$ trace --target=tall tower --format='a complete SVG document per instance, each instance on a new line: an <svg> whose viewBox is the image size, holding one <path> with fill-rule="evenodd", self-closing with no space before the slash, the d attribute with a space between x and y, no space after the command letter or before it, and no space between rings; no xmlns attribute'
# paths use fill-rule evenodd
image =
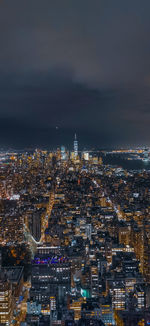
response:
<svg viewBox="0 0 150 326"><path fill-rule="evenodd" d="M74 144L74 158L76 159L78 155L78 143L76 134L75 133Z"/></svg>

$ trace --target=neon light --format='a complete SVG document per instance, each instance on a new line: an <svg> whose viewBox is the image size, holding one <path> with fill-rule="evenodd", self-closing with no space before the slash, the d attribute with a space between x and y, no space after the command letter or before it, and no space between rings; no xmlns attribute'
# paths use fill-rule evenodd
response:
<svg viewBox="0 0 150 326"><path fill-rule="evenodd" d="M68 262L68 257L62 257L64 256L57 257L58 256L54 257L48 257L43 259L38 257L37 257L31 262L34 264L52 264L61 263L59 264L63 263Z"/></svg>

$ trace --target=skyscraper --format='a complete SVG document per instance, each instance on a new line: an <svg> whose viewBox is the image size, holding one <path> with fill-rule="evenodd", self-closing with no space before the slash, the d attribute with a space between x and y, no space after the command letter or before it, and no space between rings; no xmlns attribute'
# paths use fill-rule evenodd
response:
<svg viewBox="0 0 150 326"><path fill-rule="evenodd" d="M41 235L41 216L40 211L36 211L38 212L33 212L32 216L31 214L31 219L29 221L29 225L30 231L32 235L36 241L40 241Z"/></svg>
<svg viewBox="0 0 150 326"><path fill-rule="evenodd" d="M66 158L66 154L65 147L63 146L61 146L61 160L65 160Z"/></svg>
<svg viewBox="0 0 150 326"><path fill-rule="evenodd" d="M68 258L62 255L58 256L54 253L49 251L49 254L37 254L34 259L32 263L31 281L32 287L31 285L30 296L31 301L37 302L41 304L50 304L50 299L55 298L56 300L57 307L59 307L59 304L64 304L67 299L67 295L70 291L71 283L71 268L70 263ZM44 251L44 246L43 249Z"/></svg>
<svg viewBox="0 0 150 326"><path fill-rule="evenodd" d="M9 325L10 322L12 317L13 309L13 303L12 290L12 286L10 282L9 282L5 273L1 272L0 275L0 325Z"/></svg>
<svg viewBox="0 0 150 326"><path fill-rule="evenodd" d="M74 144L74 158L76 159L78 156L78 143L76 134L75 133Z"/></svg>

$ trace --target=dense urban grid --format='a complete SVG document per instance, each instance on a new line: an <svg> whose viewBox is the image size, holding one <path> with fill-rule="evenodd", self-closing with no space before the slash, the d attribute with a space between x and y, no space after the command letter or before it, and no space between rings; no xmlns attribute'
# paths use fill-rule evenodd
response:
<svg viewBox="0 0 150 326"><path fill-rule="evenodd" d="M69 152L63 147L52 152L39 150L33 152L1 153L0 158L0 241L1 245L0 252L0 325L53 325L79 326L94 325L138 326L150 325L150 171L130 171L103 163L104 152L93 153L87 151L79 152L77 137L75 136L73 151ZM144 150L137 150L131 154L146 156Z"/></svg>

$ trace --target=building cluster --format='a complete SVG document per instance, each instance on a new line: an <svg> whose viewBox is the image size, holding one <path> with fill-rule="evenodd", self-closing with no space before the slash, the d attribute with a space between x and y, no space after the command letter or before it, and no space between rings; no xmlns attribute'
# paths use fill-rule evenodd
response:
<svg viewBox="0 0 150 326"><path fill-rule="evenodd" d="M31 251L31 267L27 295L23 297L24 303L20 308L24 313L19 325L25 326L50 325L74 326L87 325L145 326L150 324L150 192L149 171L128 171L102 163L102 153L78 152L78 143L75 135L74 149L72 153L67 152L64 147L53 153L38 150L34 153L15 154L8 157L7 165L2 164L3 170L0 187L1 197L0 237L2 246L18 246L24 243ZM0 314L4 325L11 325L16 307L10 303L18 300L22 286L18 286L13 279L14 272L12 267L7 268L1 268L0 292L3 296L0 300ZM4 319L3 308L7 306L7 324ZM15 300L10 299L13 295Z"/></svg>
<svg viewBox="0 0 150 326"><path fill-rule="evenodd" d="M135 227L141 229L141 237L143 228L148 231L148 210L143 217L143 223L138 225L139 207L137 213L131 214L127 208L123 209L123 204L129 193L124 191L117 197L118 188L111 190L119 183L124 185L131 184L137 194L136 183L137 176L126 172L121 172L111 167L106 167L100 164L88 163L82 162L74 164L68 161L67 165L62 165L58 172L54 203L45 233L45 242L43 246L37 247L37 252L32 263L32 274L29 304L35 307L35 301L43 312L47 306L51 325L68 323L74 324L87 323L91 320L103 325L136 325L145 325L149 321L150 291L148 270L149 266L148 257L148 234L137 240L137 235L140 231L135 232ZM39 319L39 310L35 317L33 313L28 315L31 324L32 320ZM55 289L51 284L59 283ZM139 247L143 247L143 251L139 251ZM45 294L50 293L51 299ZM133 195L137 202L137 195ZM66 261L68 265L66 275ZM40 299L36 292L40 293ZM141 205L141 216L143 214Z"/></svg>
<svg viewBox="0 0 150 326"><path fill-rule="evenodd" d="M17 305L17 301L18 301L23 289L23 267L3 267L2 264L2 259L1 250L0 252L0 325L10 325L11 322L15 313ZM19 319L18 317L18 321L19 323Z"/></svg>

